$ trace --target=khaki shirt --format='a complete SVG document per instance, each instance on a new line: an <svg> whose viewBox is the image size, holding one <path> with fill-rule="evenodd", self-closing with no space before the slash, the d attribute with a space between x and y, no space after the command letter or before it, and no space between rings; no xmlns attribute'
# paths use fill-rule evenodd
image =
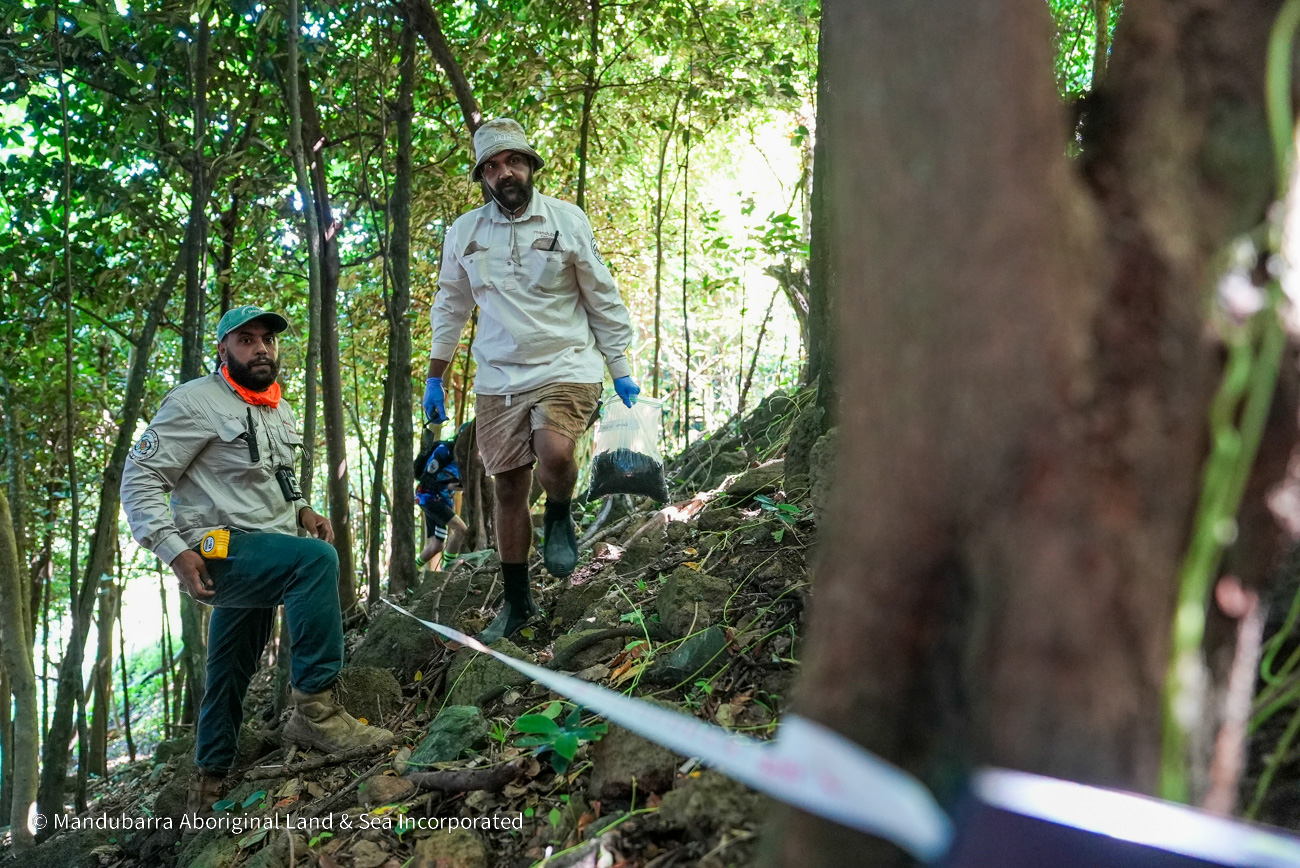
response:
<svg viewBox="0 0 1300 868"><path fill-rule="evenodd" d="M124 468L121 486L122 505L135 540L169 564L183 551L195 547L205 533L219 526L253 532L297 533L297 514L304 501L286 502L273 472L280 466L295 466L302 443L292 411L283 400L277 408L250 405L236 394L219 372L183 383L167 395L147 430L130 452ZM250 409L260 453L258 462L251 461L246 433Z"/></svg>
<svg viewBox="0 0 1300 868"><path fill-rule="evenodd" d="M438 291L431 309L432 339L431 358L450 361L475 303L481 309L472 348L476 363L475 392L486 395L511 395L559 382L601 383L606 365L614 379L632 374L625 354L634 337L630 319L613 278L598 253L592 229L584 213L572 204L534 192L525 213L511 221L493 201L460 216L446 233Z"/></svg>

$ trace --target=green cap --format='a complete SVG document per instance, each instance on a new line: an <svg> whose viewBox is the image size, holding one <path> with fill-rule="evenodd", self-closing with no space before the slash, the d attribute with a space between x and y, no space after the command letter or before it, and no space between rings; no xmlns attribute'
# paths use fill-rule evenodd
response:
<svg viewBox="0 0 1300 868"><path fill-rule="evenodd" d="M289 326L287 319L280 314L266 310L254 305L245 305L233 308L225 313L220 320L217 329L217 341L221 342L231 331L252 321L262 319L276 334L285 331Z"/></svg>

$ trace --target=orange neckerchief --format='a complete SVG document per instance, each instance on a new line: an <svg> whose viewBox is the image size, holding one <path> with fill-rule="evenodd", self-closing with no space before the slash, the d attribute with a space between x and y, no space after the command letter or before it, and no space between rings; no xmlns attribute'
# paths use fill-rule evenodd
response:
<svg viewBox="0 0 1300 868"><path fill-rule="evenodd" d="M281 388L279 382L274 382L266 389L260 392L255 392L240 385L232 379L224 363L220 370L225 380L243 400L249 404L277 408L281 398Z"/></svg>

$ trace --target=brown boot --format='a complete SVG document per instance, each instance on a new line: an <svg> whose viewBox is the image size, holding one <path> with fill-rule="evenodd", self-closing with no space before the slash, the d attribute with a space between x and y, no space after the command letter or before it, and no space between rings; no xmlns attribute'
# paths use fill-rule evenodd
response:
<svg viewBox="0 0 1300 868"><path fill-rule="evenodd" d="M293 688L290 699L294 709L283 733L284 739L302 746L314 747L329 754L362 746L381 744L392 739L394 735L388 730L360 723L335 701L331 690L309 695Z"/></svg>
<svg viewBox="0 0 1300 868"><path fill-rule="evenodd" d="M225 775L206 773L200 769L196 771L190 782L187 794L186 813L192 817L207 817L213 814L213 804L222 799L225 781Z"/></svg>

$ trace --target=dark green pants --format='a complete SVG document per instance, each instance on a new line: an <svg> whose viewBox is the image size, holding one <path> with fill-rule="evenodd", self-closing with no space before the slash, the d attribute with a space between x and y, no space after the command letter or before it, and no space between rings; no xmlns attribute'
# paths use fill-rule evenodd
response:
<svg viewBox="0 0 1300 868"><path fill-rule="evenodd" d="M338 589L338 558L333 546L320 540L286 535L234 532L231 536L228 559L207 561L216 594L207 601L214 607L209 622L206 688L200 712L196 740L196 765L208 772L226 772L234 761L244 698L273 625L276 606L283 604L291 643L291 685L301 691L314 694L332 687L343 662L343 632Z"/></svg>

